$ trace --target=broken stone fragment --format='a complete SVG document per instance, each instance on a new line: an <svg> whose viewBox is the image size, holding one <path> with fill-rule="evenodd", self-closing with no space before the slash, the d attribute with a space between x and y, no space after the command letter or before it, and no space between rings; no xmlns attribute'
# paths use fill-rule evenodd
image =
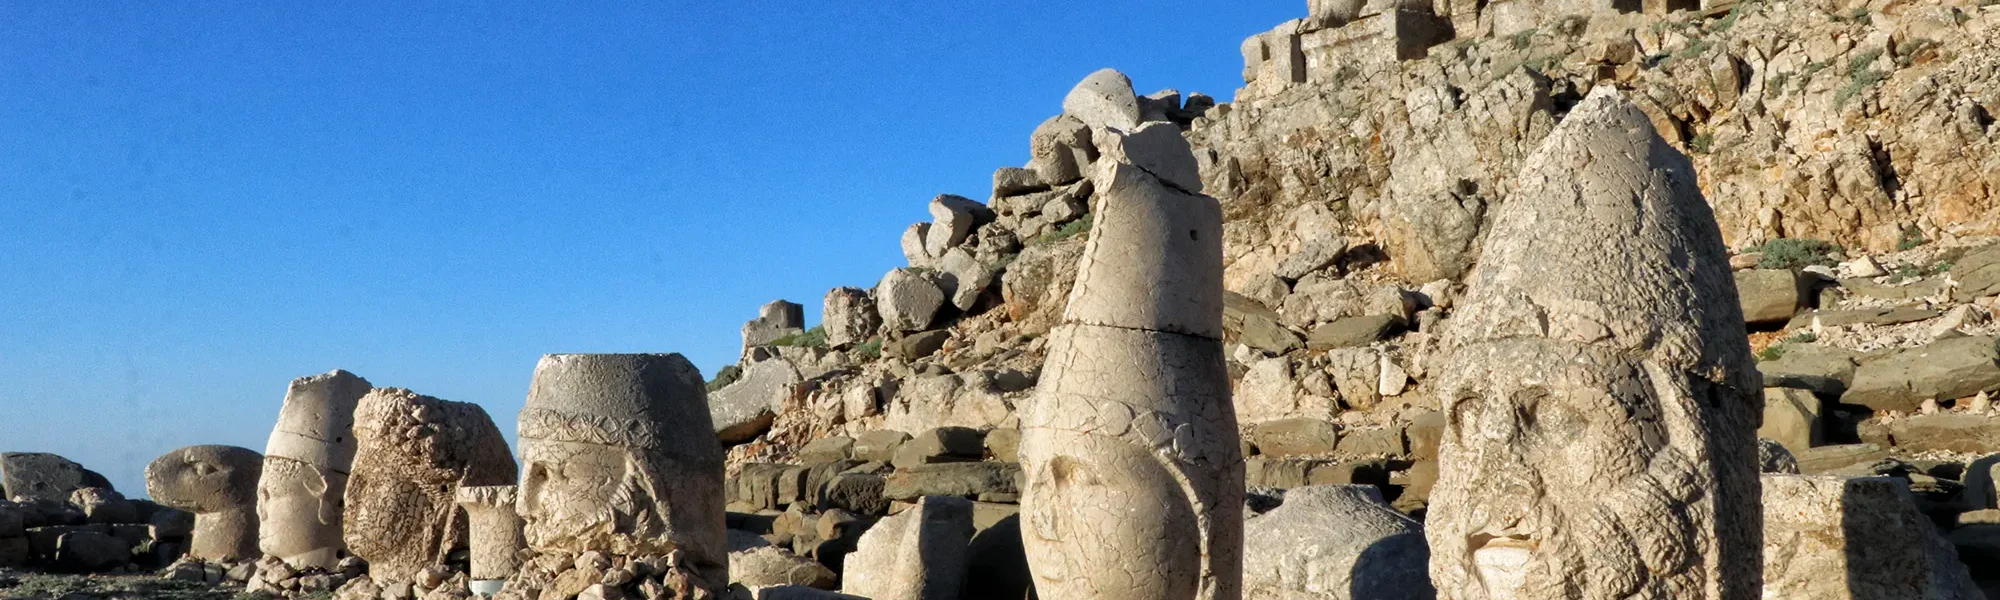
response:
<svg viewBox="0 0 2000 600"><path fill-rule="evenodd" d="M784 399L791 393L792 387L802 379L796 368L782 358L773 358L753 363L744 369L739 379L708 396L709 419L721 443L739 443L755 438L769 428Z"/></svg>
<svg viewBox="0 0 2000 600"><path fill-rule="evenodd" d="M881 521L862 535L854 552L846 556L842 592L876 600L954 600L959 597L967 563L967 552L973 532L972 520L973 502L961 498L924 497L909 509Z"/></svg>
<svg viewBox="0 0 2000 600"><path fill-rule="evenodd" d="M1280 507L1245 523L1245 598L1330 598L1346 600L1429 600L1435 596L1426 572L1429 555L1421 524L1390 508L1373 485L1315 485L1288 490Z"/></svg>
<svg viewBox="0 0 2000 600"><path fill-rule="evenodd" d="M933 221L924 235L924 250L926 255L933 258L942 257L946 251L964 242L978 226L992 222L995 216L993 212L983 204L963 197L946 194L934 198L927 206Z"/></svg>
<svg viewBox="0 0 2000 600"><path fill-rule="evenodd" d="M1762 476L1764 590L1767 597L1828 599L1923 598L1970 600L1982 597L1950 544L1941 538L1914 505L1905 481L1887 477L1844 478L1789 475Z"/></svg>
<svg viewBox="0 0 2000 600"><path fill-rule="evenodd" d="M103 476L61 456L45 453L24 453L9 452L0 454L0 488L4 488L6 499L22 497L63 502L76 490L90 487L111 489L112 485Z"/></svg>
<svg viewBox="0 0 2000 600"><path fill-rule="evenodd" d="M921 331L928 328L948 299L944 292L931 278L916 270L907 268L896 268L887 273L874 289L873 295L876 299L877 307L886 327L899 332Z"/></svg>
<svg viewBox="0 0 2000 600"><path fill-rule="evenodd" d="M1124 130L1136 128L1141 121L1141 112L1137 96L1127 76L1115 70L1106 68L1092 73L1076 85L1063 100L1064 113L1075 118L1093 129L1114 128Z"/></svg>
<svg viewBox="0 0 2000 600"><path fill-rule="evenodd" d="M842 287L829 290L824 300L822 321L829 347L839 349L866 342L875 336L881 325L881 319L874 300L867 290L849 287Z"/></svg>

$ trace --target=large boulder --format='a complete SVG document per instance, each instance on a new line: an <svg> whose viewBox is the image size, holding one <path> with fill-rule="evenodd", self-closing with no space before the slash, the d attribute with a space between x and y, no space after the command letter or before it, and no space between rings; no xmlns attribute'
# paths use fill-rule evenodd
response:
<svg viewBox="0 0 2000 600"><path fill-rule="evenodd" d="M1790 269L1751 269L1733 273L1746 323L1757 324L1783 322L1791 319L1804 302L1805 297L1798 275Z"/></svg>
<svg viewBox="0 0 2000 600"><path fill-rule="evenodd" d="M845 558L842 592L875 600L957 600L966 571L969 545L973 532L973 502L961 498L925 497L908 510L884 519L862 535L855 551Z"/></svg>
<svg viewBox="0 0 2000 600"><path fill-rule="evenodd" d="M1132 129L1139 125L1141 117L1140 105L1129 78L1121 72L1107 68L1092 73L1076 85L1066 96L1063 102L1064 113L1094 129L1116 128L1121 129Z"/></svg>
<svg viewBox="0 0 2000 600"><path fill-rule="evenodd" d="M1950 270L1953 277L1960 284L1955 294L1959 300L1965 301L1984 296L2000 295L2000 244L1968 253L1953 264Z"/></svg>
<svg viewBox="0 0 2000 600"><path fill-rule="evenodd" d="M924 249L927 255L933 258L942 257L946 251L964 242L978 226L994 221L994 212L983 204L963 197L946 194L934 198L927 207L933 218L930 228L924 235Z"/></svg>
<svg viewBox="0 0 2000 600"><path fill-rule="evenodd" d="M45 453L10 453L0 453L0 488L4 488L5 499L24 497L65 503L74 491L84 488L114 488L103 476L61 456Z"/></svg>
<svg viewBox="0 0 2000 600"><path fill-rule="evenodd" d="M824 299L822 322L830 347L841 348L865 342L874 337L882 322L874 300L867 290L849 287L841 287L830 290Z"/></svg>
<svg viewBox="0 0 2000 600"><path fill-rule="evenodd" d="M1822 409L1820 400L1810 391L1792 388L1766 388L1763 424L1758 431L1758 437L1777 442L1789 450L1800 451L1820 445L1822 437L1820 419Z"/></svg>
<svg viewBox="0 0 2000 600"><path fill-rule="evenodd" d="M735 382L709 395L709 408L713 426L722 443L739 443L756 437L768 429L786 397L791 393L792 386L801 380L799 372L783 359L772 359L753 363L743 371L742 377Z"/></svg>
<svg viewBox="0 0 2000 600"><path fill-rule="evenodd" d="M1898 451L1904 453L1946 452L1965 454L1983 454L2000 452L2000 417L1983 414L1954 411L1923 415L1913 415L1888 421L1885 426Z"/></svg>
<svg viewBox="0 0 2000 600"><path fill-rule="evenodd" d="M1901 350L1863 361L1857 369L1851 386L1841 397L1841 403L1861 405L1880 410L1915 411L1924 400L1950 400L1972 396L1982 391L2000 387L2000 350L1996 350L1995 337L1968 336L1941 340L1923 346Z"/></svg>
<svg viewBox="0 0 2000 600"><path fill-rule="evenodd" d="M752 591L768 587L794 585L819 589L834 589L836 576L832 570L816 561L800 557L774 546L762 546L729 553L730 576L733 583L741 584Z"/></svg>
<svg viewBox="0 0 2000 600"><path fill-rule="evenodd" d="M1098 157L1088 125L1070 115L1058 115L1047 120L1036 128L1031 136L1031 157L1028 168L1038 174L1044 182L1059 185L1075 182L1082 177L1083 169Z"/></svg>
<svg viewBox="0 0 2000 600"><path fill-rule="evenodd" d="M908 268L896 268L887 273L874 290L877 310L887 326L896 331L908 332L928 329L947 300L944 290L922 272Z"/></svg>
<svg viewBox="0 0 2000 600"><path fill-rule="evenodd" d="M1299 336L1282 325L1282 317L1259 301L1241 294L1224 291L1224 331L1225 341L1238 342L1256 349L1275 354L1284 354L1303 345Z"/></svg>
<svg viewBox="0 0 2000 600"><path fill-rule="evenodd" d="M1757 365L1767 387L1799 388L1830 396L1843 394L1854 378L1858 353L1833 346L1814 344L1795 344L1787 347L1783 355L1775 360L1760 361Z"/></svg>
<svg viewBox="0 0 2000 600"><path fill-rule="evenodd" d="M1974 600L1982 598L1950 544L1943 540L1913 502L1905 481L1886 477L1843 478L1794 475L1763 475L1762 490L1764 521L1764 593L1766 598L1858 599L1917 598L1941 600Z"/></svg>
<svg viewBox="0 0 2000 600"><path fill-rule="evenodd" d="M1244 598L1371 600L1429 600L1435 596L1427 572L1429 553L1421 524L1396 511L1383 501L1376 487L1361 485L1315 485L1288 490L1280 507L1245 523Z"/></svg>

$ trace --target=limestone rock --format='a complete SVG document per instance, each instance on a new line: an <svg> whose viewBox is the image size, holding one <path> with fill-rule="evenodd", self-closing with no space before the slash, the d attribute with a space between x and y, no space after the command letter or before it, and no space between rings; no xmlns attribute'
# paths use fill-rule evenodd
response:
<svg viewBox="0 0 2000 600"><path fill-rule="evenodd" d="M8 499L23 497L61 502L67 501L73 491L84 488L113 488L103 476L61 456L45 453L26 453L8 452L0 454L0 485Z"/></svg>
<svg viewBox="0 0 2000 600"><path fill-rule="evenodd" d="M1329 235L1316 238L1308 242L1300 249L1285 259L1272 274L1278 277L1289 280L1297 280L1308 274L1332 265L1344 255L1350 244L1345 237Z"/></svg>
<svg viewBox="0 0 2000 600"><path fill-rule="evenodd" d="M975 429L964 427L942 427L923 431L900 445L892 460L892 464L903 469L923 464L951 462L979 461L983 454L984 433Z"/></svg>
<svg viewBox="0 0 2000 600"><path fill-rule="evenodd" d="M140 521L138 514L138 506L114 490L107 488L82 488L72 492L68 502L82 511L87 523L118 524L132 524Z"/></svg>
<svg viewBox="0 0 2000 600"><path fill-rule="evenodd" d="M765 546L730 553L729 558L733 582L754 590L776 586L804 586L825 590L834 589L837 577L832 570L816 561L800 557L777 547Z"/></svg>
<svg viewBox="0 0 2000 600"><path fill-rule="evenodd" d="M196 518L193 536L188 552L191 557L209 561L235 561L256 559L262 556L259 547L258 489L265 457L255 451L234 446L198 445L174 450L156 459L145 469L148 496L160 504L194 513Z"/></svg>
<svg viewBox="0 0 2000 600"><path fill-rule="evenodd" d="M2000 245L1986 247L1969 253L1953 264L1949 272L1960 283L1955 295L1959 300L1964 301L1983 296L2000 295Z"/></svg>
<svg viewBox="0 0 2000 600"><path fill-rule="evenodd" d="M1765 388L1765 405L1763 423L1756 434L1761 438L1772 440L1789 449L1803 450L1820 445L1822 438L1822 431L1820 426L1821 404L1819 399L1809 391L1791 388Z"/></svg>
<svg viewBox="0 0 2000 600"><path fill-rule="evenodd" d="M1076 85L1066 96L1063 101L1064 114L1074 118L1093 129L1117 128L1130 130L1139 126L1141 115L1137 94L1133 90L1130 79L1118 71L1106 68L1092 73Z"/></svg>
<svg viewBox="0 0 2000 600"><path fill-rule="evenodd" d="M520 565L520 550L526 547L523 532L523 526L517 506L518 487L511 485L492 486L465 486L458 489L455 497L456 503L466 514L468 523L469 575L474 582L503 580L514 573Z"/></svg>
<svg viewBox="0 0 2000 600"><path fill-rule="evenodd" d="M1854 378L1858 353L1834 347L1814 344L1791 345L1778 360L1760 361L1757 365L1767 387L1798 388L1829 396L1837 396L1845 392Z"/></svg>
<svg viewBox="0 0 2000 600"><path fill-rule="evenodd" d="M1996 339L1984 335L1940 340L1920 347L1906 349L1862 361L1855 372L1852 385L1841 397L1841 403L1862 405L1878 410L1897 410L1912 413L1923 400L1964 398L2000 386L2000 350L1996 350Z"/></svg>
<svg viewBox="0 0 2000 600"><path fill-rule="evenodd" d="M829 291L824 300L822 319L829 347L844 348L865 342L874 337L882 322L873 299L867 290L842 286Z"/></svg>
<svg viewBox="0 0 2000 600"><path fill-rule="evenodd" d="M1767 474L1800 474L1800 468L1796 457L1784 446L1772 440L1759 438L1758 442L1760 473Z"/></svg>
<svg viewBox="0 0 2000 600"><path fill-rule="evenodd" d="M1078 276L1063 318L1067 323L1117 327L1215 339L1222 337L1221 240L1221 212L1214 199L1194 195L1163 185L1159 179L1135 167L1114 162L1105 164L1098 186L1099 199L1092 231L1077 269Z"/></svg>
<svg viewBox="0 0 2000 600"><path fill-rule="evenodd" d="M1051 186L1051 182L1044 180L1039 172L1031 169L1012 167L1002 167L993 174L993 196L997 198L1021 195L1048 190Z"/></svg>
<svg viewBox="0 0 2000 600"><path fill-rule="evenodd" d="M1142 125L1128 133L1113 128L1100 135L1098 145L1108 161L1134 166L1150 174L1179 191L1194 194L1201 193L1203 186L1198 165L1179 127L1171 123L1155 122Z"/></svg>
<svg viewBox="0 0 2000 600"><path fill-rule="evenodd" d="M744 370L740 379L708 396L710 420L715 429L715 436L724 443L736 443L753 439L768 429L784 401L791 393L792 387L801 380L800 374L789 362L782 359L772 359L754 363Z"/></svg>
<svg viewBox="0 0 2000 600"><path fill-rule="evenodd" d="M943 277L939 277L940 288L949 298L952 305L963 311L971 311L988 288L996 281L998 274L995 269L980 261L964 248L957 248L946 252L935 264Z"/></svg>
<svg viewBox="0 0 2000 600"><path fill-rule="evenodd" d="M710 421L700 372L679 354L556 354L542 357L518 422L524 473L520 479L519 504L528 548L543 552L649 554L674 555L667 578L715 595L728 585L723 453Z"/></svg>
<svg viewBox="0 0 2000 600"><path fill-rule="evenodd" d="M1571 111L1523 166L1515 193L1499 207L1483 253L1444 340L1447 369L1434 391L1448 416L1426 525L1432 551L1431 577L1441 597L1739 598L1756 595L1757 452L1754 431L1761 395L1720 230L1695 181L1692 164L1657 135L1645 114L1608 85L1601 85ZM1652 561L1659 556L1679 557L1669 564ZM1642 422L1630 414L1658 415Z"/></svg>
<svg viewBox="0 0 2000 600"><path fill-rule="evenodd" d="M932 258L942 257L947 250L956 247L967 239L976 227L994 221L994 213L983 204L966 198L947 194L936 197L929 203L929 212L933 218L932 224L924 235L924 250Z"/></svg>
<svg viewBox="0 0 2000 600"><path fill-rule="evenodd" d="M862 433L856 436L853 457L858 460L882 462L886 463L892 460L900 446L913 437L906 433L890 430L875 430Z"/></svg>
<svg viewBox="0 0 2000 600"><path fill-rule="evenodd" d="M1282 317L1257 300L1232 292L1224 292L1224 341L1235 341L1266 352L1282 354L1303 346L1299 336L1282 325Z"/></svg>
<svg viewBox="0 0 2000 600"><path fill-rule="evenodd" d="M343 533L344 499L356 446L353 428L354 412L361 398L373 388L370 382L352 373L336 370L321 375L299 378L290 382L275 425L267 443L257 491L258 543L262 555L279 557L292 567L334 569L346 548Z"/></svg>
<svg viewBox="0 0 2000 600"><path fill-rule="evenodd" d="M896 331L918 331L928 328L948 299L943 290L930 278L915 270L904 268L889 271L874 290L878 310L886 326Z"/></svg>
<svg viewBox="0 0 2000 600"><path fill-rule="evenodd" d="M1765 595L1774 598L1856 599L1869 598L1921 598L1945 600L1974 600L1981 597L1952 547L1941 539L1913 504L1906 483L1887 477L1842 478L1789 475L1764 475L1763 484Z"/></svg>
<svg viewBox="0 0 2000 600"><path fill-rule="evenodd" d="M972 498L995 494L1013 495L1019 492L1018 481L1022 473L1021 468L1015 464L991 462L962 462L919 465L901 469L887 477L882 493L883 497L893 500L911 500L927 496L952 496Z"/></svg>
<svg viewBox="0 0 2000 600"><path fill-rule="evenodd" d="M924 497L908 510L884 519L862 535L856 550L846 558L842 592L876 600L955 600L959 595L967 564L967 551L972 535L972 502L960 498Z"/></svg>
<svg viewBox="0 0 2000 600"><path fill-rule="evenodd" d="M795 454L801 464L812 465L830 463L847 460L852 457L855 440L851 437L835 435L816 439L798 450Z"/></svg>
<svg viewBox="0 0 2000 600"><path fill-rule="evenodd" d="M94 531L80 530L62 533L58 539L53 555L54 563L58 568L80 572L97 572L129 564L131 544L115 536Z"/></svg>
<svg viewBox="0 0 2000 600"><path fill-rule="evenodd" d="M1252 435L1252 442L1257 448L1260 454L1281 456L1308 454L1331 454L1339 441L1338 429L1332 423L1315 419L1295 418L1256 423Z"/></svg>
<svg viewBox="0 0 2000 600"><path fill-rule="evenodd" d="M1892 420L1886 427L1896 449L1904 453L1949 452L1974 455L2000 452L2000 416L1959 412L1940 412L1933 414L1914 415Z"/></svg>
<svg viewBox="0 0 2000 600"><path fill-rule="evenodd" d="M456 490L462 486L504 485L516 481L517 469L506 442L484 410L476 404L445 401L397 388L376 388L360 399L354 413L355 455L345 497L343 536L350 551L368 562L370 575L379 583L415 582L426 568L443 563L450 553L467 547L467 529L456 503Z"/></svg>
<svg viewBox="0 0 2000 600"><path fill-rule="evenodd" d="M1315 328L1307 339L1306 344L1309 349L1321 350L1367 346L1386 337L1398 326L1399 318L1393 315L1376 314L1370 315L1340 318Z"/></svg>
<svg viewBox="0 0 2000 600"><path fill-rule="evenodd" d="M1788 269L1754 269L1734 272L1734 276L1744 317L1748 323L1757 324L1782 322L1791 319L1805 301L1802 285L1796 273Z"/></svg>
<svg viewBox="0 0 2000 600"><path fill-rule="evenodd" d="M1245 598L1409 599L1428 600L1435 597L1426 573L1429 555L1421 524L1390 508L1373 486L1323 485L1289 489L1280 507L1245 523Z"/></svg>
<svg viewBox="0 0 2000 600"><path fill-rule="evenodd" d="M1070 115L1057 115L1040 124L1031 135L1031 157L1028 168L1034 171L1044 182L1060 185L1074 182L1082 177L1083 169L1097 158L1097 151L1093 143L1089 127Z"/></svg>

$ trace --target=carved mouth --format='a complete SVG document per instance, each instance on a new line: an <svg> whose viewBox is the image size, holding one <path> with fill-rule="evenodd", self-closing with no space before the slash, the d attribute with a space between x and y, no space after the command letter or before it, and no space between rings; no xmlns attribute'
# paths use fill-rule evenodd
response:
<svg viewBox="0 0 2000 600"><path fill-rule="evenodd" d="M1500 599L1516 597L1516 592L1523 586L1530 561L1540 542L1530 536L1509 530L1489 533L1483 532L1469 536L1467 547L1475 573L1490 598Z"/></svg>

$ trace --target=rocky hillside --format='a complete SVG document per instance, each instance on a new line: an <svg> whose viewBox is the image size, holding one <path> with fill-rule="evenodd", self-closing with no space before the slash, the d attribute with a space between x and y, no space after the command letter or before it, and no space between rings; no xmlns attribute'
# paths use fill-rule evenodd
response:
<svg viewBox="0 0 2000 600"><path fill-rule="evenodd" d="M1991 454L2000 448L2000 416L1986 394L2000 389L1999 326L1989 320L2000 290L2000 214L2000 2L1765 2L1704 6L1581 7L1553 2L1436 3L1312 2L1307 15L1244 41L1245 85L1232 104L1170 90L1141 96L1114 70L1091 74L1029 138L1031 164L998 169L986 202L946 195L930 201L931 222L912 225L899 242L909 263L868 286L829 291L821 324L808 328L799 305L775 301L744 327L743 361L711 383L713 414L731 453L733 511L763 519L735 524L835 568L853 542L825 520L868 519L928 494L976 498L980 529L1002 521L1017 494L1018 409L1033 398L1049 329L1060 320L1091 225L1092 181L1085 176L1111 137L1172 126L1193 146L1198 164L1148 166L1160 178L1220 199L1225 212L1226 332L1254 508L1268 511L1282 489L1327 483L1375 485L1395 508L1422 519L1444 421L1427 383L1449 367L1431 360L1496 207L1507 202L1522 161L1592 88L1617 85L1692 162L1727 240L1769 399L1763 431L1774 466L1795 463L1807 473L1884 474L1908 480L1924 513L1946 528L1974 573L2000 573L2000 529L1992 529ZM976 577L1019 577L975 566Z"/></svg>

